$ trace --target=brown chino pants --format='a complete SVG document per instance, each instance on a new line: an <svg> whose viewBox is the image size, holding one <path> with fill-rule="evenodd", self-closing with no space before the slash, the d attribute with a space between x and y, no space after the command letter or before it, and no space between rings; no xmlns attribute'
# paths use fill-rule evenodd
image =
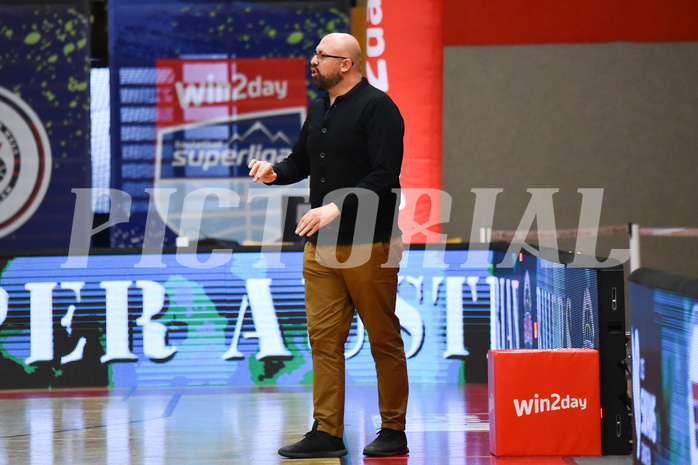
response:
<svg viewBox="0 0 698 465"><path fill-rule="evenodd" d="M312 350L314 419L318 421L318 429L342 438L344 426L345 380L344 352L355 308L367 331L372 355L376 366L379 408L382 419L382 428L405 429L405 419L408 395L408 385L406 361L399 321L395 313L398 265L403 251L402 241L399 237L391 242L357 245L317 246L308 242L305 247L303 273L305 280L305 296L309 337ZM370 248L370 260L359 260L357 265L346 260L350 257L367 257ZM337 267L336 263L351 263L352 267ZM390 260L391 266L381 266Z"/></svg>

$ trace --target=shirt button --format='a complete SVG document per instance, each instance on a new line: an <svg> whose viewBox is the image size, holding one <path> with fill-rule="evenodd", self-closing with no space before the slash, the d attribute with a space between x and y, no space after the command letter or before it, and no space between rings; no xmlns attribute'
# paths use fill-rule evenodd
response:
<svg viewBox="0 0 698 465"><path fill-rule="evenodd" d="M322 132L323 134L327 132L327 128L323 127L322 130Z"/></svg>
<svg viewBox="0 0 698 465"><path fill-rule="evenodd" d="M325 154L323 151L320 155L321 158L325 158Z"/></svg>
<svg viewBox="0 0 698 465"><path fill-rule="evenodd" d="M321 177L320 182L323 183L325 182L325 178L323 177Z"/></svg>

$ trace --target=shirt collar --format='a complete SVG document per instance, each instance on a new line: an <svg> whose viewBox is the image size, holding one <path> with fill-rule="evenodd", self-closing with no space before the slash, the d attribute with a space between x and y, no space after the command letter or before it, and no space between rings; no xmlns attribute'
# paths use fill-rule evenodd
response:
<svg viewBox="0 0 698 465"><path fill-rule="evenodd" d="M368 81L366 77L362 77L361 81L358 82L354 87L344 94L337 97L335 101L339 101L344 100L351 97L357 93L363 88L369 85ZM323 98L328 106L329 104L329 93L325 91Z"/></svg>

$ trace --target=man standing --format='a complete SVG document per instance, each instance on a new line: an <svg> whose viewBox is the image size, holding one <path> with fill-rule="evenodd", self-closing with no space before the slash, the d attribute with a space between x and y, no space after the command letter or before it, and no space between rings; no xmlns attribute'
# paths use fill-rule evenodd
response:
<svg viewBox="0 0 698 465"><path fill-rule="evenodd" d="M397 220L399 181L403 152L404 122L397 107L385 93L371 86L361 73L361 53L358 41L352 35L333 33L321 40L311 61L311 76L317 89L328 93L311 106L292 153L283 161L273 166L267 162L252 160L249 165L251 177L269 184L291 184L310 176L310 195L311 209L299 222L295 233L309 238L304 251L305 302L313 363L314 425L301 441L279 449L279 455L293 458L338 457L348 454L343 441L345 380L344 349L355 309L366 328L376 368L380 409L382 424L377 438L364 448L364 455L387 456L409 453L404 431L408 392L407 368L399 321L395 313L398 268L403 246Z"/></svg>

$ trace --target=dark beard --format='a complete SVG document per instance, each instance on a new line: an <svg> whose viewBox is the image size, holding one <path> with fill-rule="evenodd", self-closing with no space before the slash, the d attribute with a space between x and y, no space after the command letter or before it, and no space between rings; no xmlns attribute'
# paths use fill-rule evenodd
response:
<svg viewBox="0 0 698 465"><path fill-rule="evenodd" d="M318 73L313 79L314 86L320 91L326 91L338 84L342 79L340 75L336 74L332 76L323 76Z"/></svg>

